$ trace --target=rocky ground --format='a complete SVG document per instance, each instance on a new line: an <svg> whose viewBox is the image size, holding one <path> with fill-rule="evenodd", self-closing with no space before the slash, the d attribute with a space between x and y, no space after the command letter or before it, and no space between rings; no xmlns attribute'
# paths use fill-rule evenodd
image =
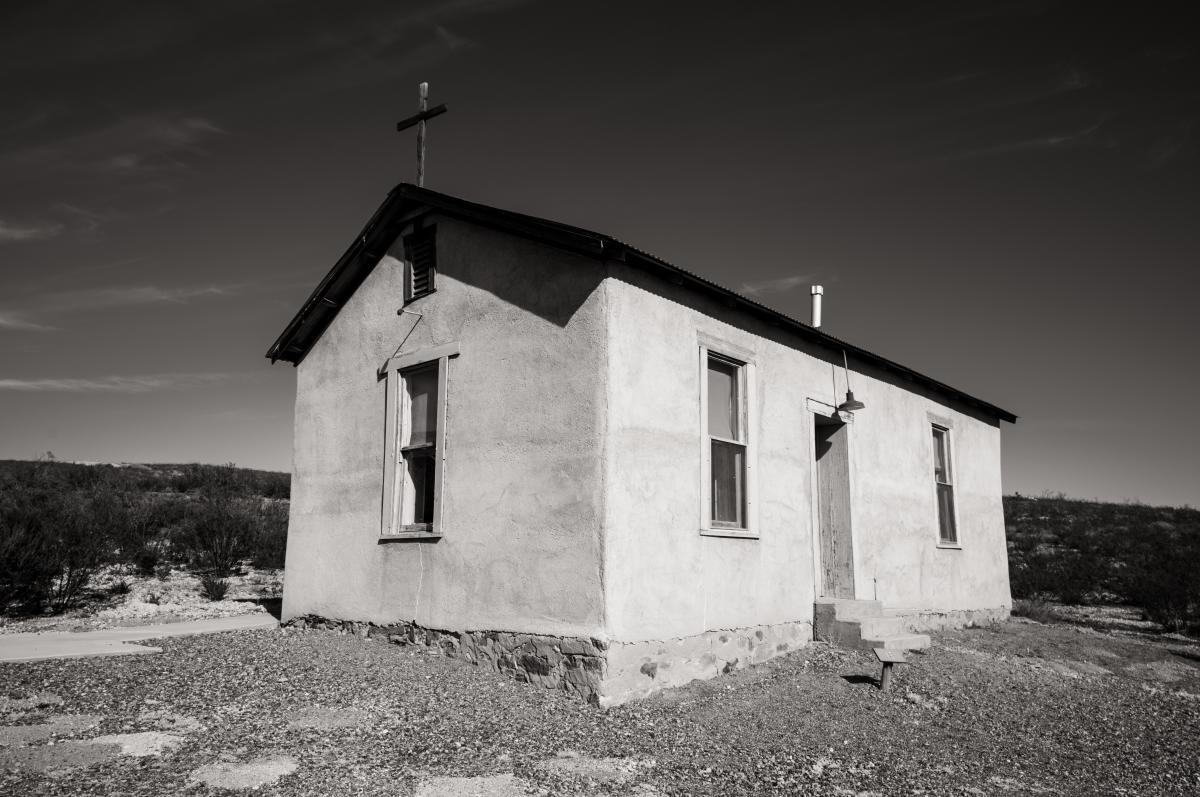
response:
<svg viewBox="0 0 1200 797"><path fill-rule="evenodd" d="M266 612L272 601L278 602L281 598L283 571L279 569L256 569L247 565L227 578L229 588L224 600L212 601L203 595L199 577L183 569L171 569L161 577L138 575L126 566L109 566L95 574L91 580L87 594L78 606L60 614L14 617L0 616L0 634L51 631L83 631L233 616Z"/></svg>
<svg viewBox="0 0 1200 797"><path fill-rule="evenodd" d="M655 795L804 794L827 795L1196 795L1200 789L1200 646L1186 640L1125 636L1080 627L1015 620L1003 626L939 634L931 651L900 667L891 693L878 692L874 657L814 645L765 665L605 711L438 655L324 631L246 632L160 641L164 655L0 666L0 794L139 795L227 793L226 789L255 789L264 795Z"/></svg>

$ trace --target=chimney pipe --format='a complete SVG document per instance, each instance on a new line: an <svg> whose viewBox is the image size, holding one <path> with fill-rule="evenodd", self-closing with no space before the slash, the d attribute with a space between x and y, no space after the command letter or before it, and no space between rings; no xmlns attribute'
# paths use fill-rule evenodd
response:
<svg viewBox="0 0 1200 797"><path fill-rule="evenodd" d="M814 328L820 328L822 321L821 316L823 287L818 285L811 286L812 303L811 326Z"/></svg>

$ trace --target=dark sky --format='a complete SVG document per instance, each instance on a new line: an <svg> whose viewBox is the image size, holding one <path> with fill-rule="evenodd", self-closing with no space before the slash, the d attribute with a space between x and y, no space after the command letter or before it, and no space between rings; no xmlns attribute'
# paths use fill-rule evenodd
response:
<svg viewBox="0 0 1200 797"><path fill-rule="evenodd" d="M1004 428L1005 490L1200 505L1200 446L1197 308L1200 298L1199 68L1195 30L1165 5L1077 3L774 4L608 2L600 4L470 0L446 3L5 3L0 14L0 443L0 457L117 461L205 461L289 469L294 369L263 359L267 347L396 182L414 178L414 135L394 133L394 122L414 112L419 80L452 109L429 125L429 188L606 232L806 321L809 283L824 283L826 330L1015 412L1021 422Z"/></svg>

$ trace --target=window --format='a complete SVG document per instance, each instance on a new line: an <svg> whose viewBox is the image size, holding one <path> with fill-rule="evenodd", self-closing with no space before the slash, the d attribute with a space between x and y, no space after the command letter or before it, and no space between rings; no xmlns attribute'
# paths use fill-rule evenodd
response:
<svg viewBox="0 0 1200 797"><path fill-rule="evenodd" d="M401 457L404 465L401 470L400 527L405 530L431 531L433 523L436 474L436 437L438 422L438 366L436 362L400 372L403 385L401 415L405 421L401 433Z"/></svg>
<svg viewBox="0 0 1200 797"><path fill-rule="evenodd" d="M939 543L953 545L958 543L955 516L950 439L949 429L933 424L932 429L933 457L933 467L939 527Z"/></svg>
<svg viewBox="0 0 1200 797"><path fill-rule="evenodd" d="M746 528L746 447L741 395L741 364L710 354L707 363L708 433L710 440L710 516L713 527Z"/></svg>
<svg viewBox="0 0 1200 797"><path fill-rule="evenodd" d="M701 372L702 376L701 403L703 473L701 519L702 532L722 536L753 536L753 485L752 480L754 451L750 437L751 424L749 393L753 365L712 350L701 344Z"/></svg>
<svg viewBox="0 0 1200 797"><path fill-rule="evenodd" d="M431 293L435 290L436 262L435 228L434 226L419 229L404 237L403 242L406 265L405 278L405 302L409 301Z"/></svg>
<svg viewBox="0 0 1200 797"><path fill-rule="evenodd" d="M392 358L382 368L386 381L385 450L381 534L383 538L412 538L441 536L440 510L445 452L445 402L448 362L459 353L456 344L447 344Z"/></svg>

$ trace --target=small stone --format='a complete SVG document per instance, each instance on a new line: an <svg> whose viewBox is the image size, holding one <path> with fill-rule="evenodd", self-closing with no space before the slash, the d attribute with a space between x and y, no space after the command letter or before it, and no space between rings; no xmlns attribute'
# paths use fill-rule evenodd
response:
<svg viewBox="0 0 1200 797"><path fill-rule="evenodd" d="M559 642L558 646L562 653L566 655L577 655L594 656L598 655L598 650L596 646L592 641L580 639L569 638L565 638Z"/></svg>

